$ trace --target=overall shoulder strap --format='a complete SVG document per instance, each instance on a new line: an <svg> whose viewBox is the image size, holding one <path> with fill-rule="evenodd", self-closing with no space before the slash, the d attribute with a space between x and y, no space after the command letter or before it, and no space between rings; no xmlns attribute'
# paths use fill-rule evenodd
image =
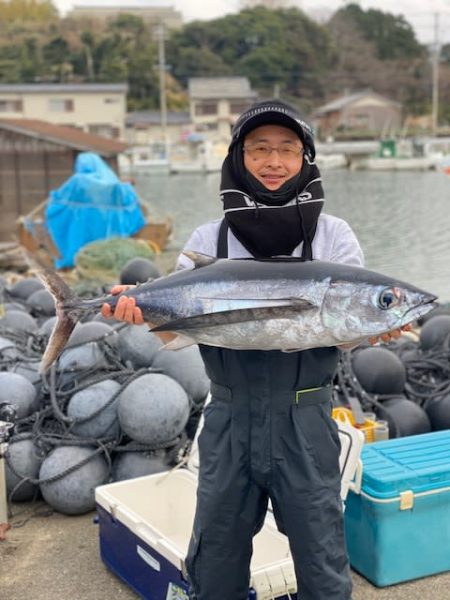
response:
<svg viewBox="0 0 450 600"><path fill-rule="evenodd" d="M217 250L217 258L228 258L228 223L224 217L220 225L218 237Z"/></svg>
<svg viewBox="0 0 450 600"><path fill-rule="evenodd" d="M303 242L302 254L301 257L305 260L309 261L313 260L312 247L312 242L308 239L310 238L306 238Z"/></svg>

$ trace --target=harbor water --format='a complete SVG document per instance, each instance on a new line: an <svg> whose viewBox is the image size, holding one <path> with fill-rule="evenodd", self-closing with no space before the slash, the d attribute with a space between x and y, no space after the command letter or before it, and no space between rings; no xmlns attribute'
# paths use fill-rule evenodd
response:
<svg viewBox="0 0 450 600"><path fill-rule="evenodd" d="M350 224L357 236L364 251L366 267L400 278L437 295L441 302L450 302L450 176L440 171L412 172L383 172L332 170L322 172L326 202L324 211L343 218ZM153 171L135 175L136 187L141 198L148 205L152 214L161 217L169 215L173 218L174 226L173 249L181 249L192 231L200 224L221 216L222 208L218 193L221 174L182 174L174 175Z"/></svg>

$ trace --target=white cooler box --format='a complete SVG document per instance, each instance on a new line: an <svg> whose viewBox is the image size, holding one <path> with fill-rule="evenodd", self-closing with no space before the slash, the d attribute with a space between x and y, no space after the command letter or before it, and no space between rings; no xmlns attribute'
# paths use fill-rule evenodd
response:
<svg viewBox="0 0 450 600"><path fill-rule="evenodd" d="M146 600L188 600L188 591L184 561L188 547L194 516L196 497L198 459L195 451L191 453L188 467L167 472L109 484L98 487L95 494L99 520L100 550L101 556L105 564ZM296 596L296 580L287 538L277 530L273 516L269 513L264 526L254 540L254 551L251 564L251 585L248 598L254 600L294 600ZM363 434L346 423L339 423L339 430L342 446L340 461L342 473L342 483L341 496L345 499L349 485L356 471L363 442Z"/></svg>

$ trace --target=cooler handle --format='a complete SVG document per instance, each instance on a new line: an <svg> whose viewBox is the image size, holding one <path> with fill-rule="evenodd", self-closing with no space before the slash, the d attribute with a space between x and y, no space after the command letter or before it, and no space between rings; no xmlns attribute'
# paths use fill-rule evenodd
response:
<svg viewBox="0 0 450 600"><path fill-rule="evenodd" d="M136 527L136 533L150 546L156 548L161 538L156 532L145 524L139 523Z"/></svg>
<svg viewBox="0 0 450 600"><path fill-rule="evenodd" d="M361 459L359 458L357 462L354 478L349 484L349 489L351 489L354 493L359 495L361 492L362 479L363 471L363 464Z"/></svg>

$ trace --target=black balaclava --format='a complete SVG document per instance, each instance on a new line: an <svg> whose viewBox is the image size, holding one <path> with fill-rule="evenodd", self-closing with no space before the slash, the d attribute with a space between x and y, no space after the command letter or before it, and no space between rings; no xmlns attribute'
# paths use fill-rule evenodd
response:
<svg viewBox="0 0 450 600"><path fill-rule="evenodd" d="M222 167L222 176L220 189L226 220L234 235L253 256L259 258L283 255L291 255L294 249L303 241L303 258L312 259L311 243L314 236L319 216L324 203L324 198L320 173L314 161L315 151L312 129L303 121L291 106L278 100L257 103L241 115L233 128L232 141ZM279 125L289 128L298 135L305 149L303 164L299 173L286 182L277 190L271 191L266 188L244 167L243 150L243 142L248 132L263 125Z"/></svg>

